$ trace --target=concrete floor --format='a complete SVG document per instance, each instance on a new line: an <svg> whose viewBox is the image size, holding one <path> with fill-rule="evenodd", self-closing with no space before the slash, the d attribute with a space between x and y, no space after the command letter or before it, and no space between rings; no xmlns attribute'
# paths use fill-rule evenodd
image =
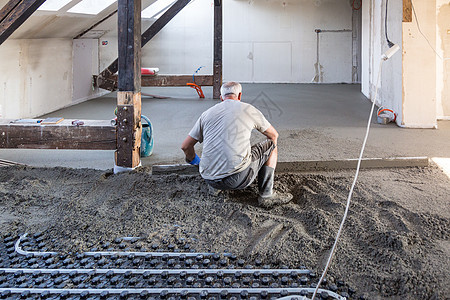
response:
<svg viewBox="0 0 450 300"><path fill-rule="evenodd" d="M371 103L361 94L359 85L267 84L243 84L243 101L251 103L261 110L280 133L280 161L357 158L361 147ZM187 88L142 88L145 93L168 96L173 97L166 99L142 98L142 114L148 116L153 124L155 135L155 146L153 155L142 160L143 165L183 162L183 155L180 149L181 143L198 117L203 111L216 104L217 100L196 98L195 90ZM387 125L377 124L374 116L365 157L388 157L411 156L450 157L450 121L440 121L437 129L402 129L392 123ZM60 166L82 168L109 169L113 167L113 151L56 150L0 149L0 158L35 166ZM45 116L61 116L67 119L113 119L116 105L115 93L51 113ZM212 92L211 88L205 88L205 97L211 97Z"/></svg>

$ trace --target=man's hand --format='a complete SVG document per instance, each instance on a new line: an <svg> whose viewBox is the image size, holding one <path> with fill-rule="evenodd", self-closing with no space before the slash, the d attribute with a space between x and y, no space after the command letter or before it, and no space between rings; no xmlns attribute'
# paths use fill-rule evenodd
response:
<svg viewBox="0 0 450 300"><path fill-rule="evenodd" d="M200 159L196 154L194 148L195 145L198 141L190 136L187 136L187 137L183 142L181 146L181 148L185 154L186 158L186 161L191 164L193 163L196 158L198 158L198 162L197 165L200 161Z"/></svg>
<svg viewBox="0 0 450 300"><path fill-rule="evenodd" d="M200 158L196 153L195 156L193 160L192 161L188 161L186 158L186 162L187 162L192 165L199 165L201 160Z"/></svg>

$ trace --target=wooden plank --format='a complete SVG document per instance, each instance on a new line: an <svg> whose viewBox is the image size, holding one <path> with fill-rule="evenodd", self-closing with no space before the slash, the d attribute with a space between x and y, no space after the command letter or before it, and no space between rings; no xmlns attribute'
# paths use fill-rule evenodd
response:
<svg viewBox="0 0 450 300"><path fill-rule="evenodd" d="M192 83L193 81L192 75L166 75L148 76L142 75L142 86L186 86L187 83ZM213 75L200 75L195 77L195 83L201 86L213 86Z"/></svg>
<svg viewBox="0 0 450 300"><path fill-rule="evenodd" d="M0 24L0 45L21 25L46 1L44 0L22 0L11 10L9 14L4 17ZM10 5L13 6L14 3Z"/></svg>
<svg viewBox="0 0 450 300"><path fill-rule="evenodd" d="M112 150L116 149L116 127L111 125L109 120L83 120L84 125L78 126L71 125L73 120L65 120L58 124L52 125L41 125L38 123L33 124L9 123L13 120L1 120L0 125L0 148L18 148L41 149L77 149L100 150Z"/></svg>
<svg viewBox="0 0 450 300"><path fill-rule="evenodd" d="M214 50L213 73L214 78L213 89L213 98L218 99L220 98L220 88L222 84L222 53L223 19L222 15L223 15L222 0L215 0L214 3Z"/></svg>
<svg viewBox="0 0 450 300"><path fill-rule="evenodd" d="M159 18L142 34L141 39L141 47L145 46L160 30L190 2L190 0L178 0ZM97 85L101 88L113 91L115 89L107 79L114 75L118 71L119 67L118 63L118 59L117 59L100 73L98 77Z"/></svg>
<svg viewBox="0 0 450 300"><path fill-rule="evenodd" d="M63 121L65 119L61 117L49 117L51 118L47 118L43 120L41 120L43 121L39 123L42 125L51 124L57 124Z"/></svg>
<svg viewBox="0 0 450 300"><path fill-rule="evenodd" d="M403 22L412 22L412 5L411 0L403 0Z"/></svg>
<svg viewBox="0 0 450 300"><path fill-rule="evenodd" d="M141 83L141 30L141 1L119 0L118 3L118 66L120 71L118 79L118 91L140 91Z"/></svg>
<svg viewBox="0 0 450 300"><path fill-rule="evenodd" d="M192 75L141 75L141 87L162 86L160 87L169 86L186 86L187 83L192 83L193 81ZM213 75L196 75L195 78L195 83L201 86L213 86ZM100 78L96 79L96 82L102 82L103 86L107 85L109 86L108 90L113 90L117 89L117 75L113 75L109 78Z"/></svg>

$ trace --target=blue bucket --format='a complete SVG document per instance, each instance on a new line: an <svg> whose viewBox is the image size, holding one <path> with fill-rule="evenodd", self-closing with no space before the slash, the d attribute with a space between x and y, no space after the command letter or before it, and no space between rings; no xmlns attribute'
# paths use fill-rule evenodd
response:
<svg viewBox="0 0 450 300"><path fill-rule="evenodd" d="M143 157L147 157L151 155L153 151L154 143L153 134L153 130L152 125L150 121L146 116L142 115L141 116L142 130L141 141L140 156ZM142 119L146 121L146 124L142 123Z"/></svg>

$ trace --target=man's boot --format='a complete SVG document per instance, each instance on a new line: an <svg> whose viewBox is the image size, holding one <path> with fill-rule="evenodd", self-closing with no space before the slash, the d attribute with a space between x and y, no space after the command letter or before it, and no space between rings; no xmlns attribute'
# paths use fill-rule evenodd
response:
<svg viewBox="0 0 450 300"><path fill-rule="evenodd" d="M292 199L293 195L289 193L279 193L273 192L274 176L274 168L267 166L263 166L258 173L258 183L259 193L258 202L261 207L268 208L278 205L285 204L289 203Z"/></svg>

